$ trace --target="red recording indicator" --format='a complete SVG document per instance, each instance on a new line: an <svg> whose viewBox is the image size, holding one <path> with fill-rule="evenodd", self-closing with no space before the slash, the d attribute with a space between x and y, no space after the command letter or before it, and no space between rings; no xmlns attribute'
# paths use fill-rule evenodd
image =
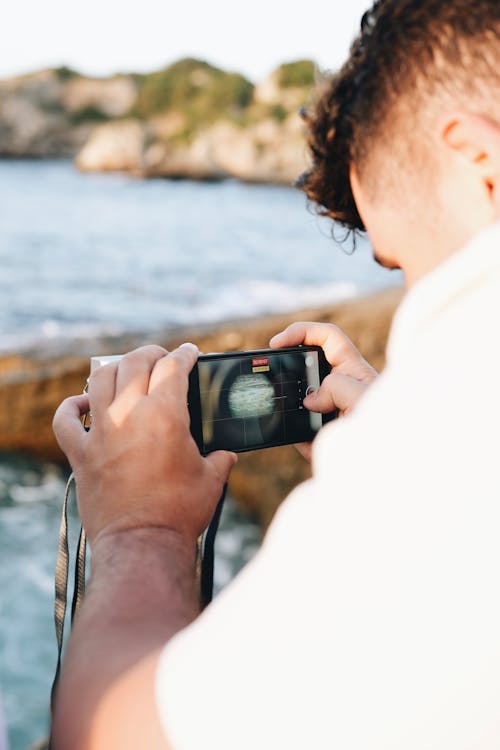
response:
<svg viewBox="0 0 500 750"><path fill-rule="evenodd" d="M269 358L267 357L263 358L252 358L252 373L266 372L270 371Z"/></svg>

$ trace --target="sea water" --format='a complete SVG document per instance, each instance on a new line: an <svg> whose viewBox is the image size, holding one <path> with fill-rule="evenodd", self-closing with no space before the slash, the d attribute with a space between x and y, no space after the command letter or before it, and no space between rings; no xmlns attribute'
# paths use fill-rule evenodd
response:
<svg viewBox="0 0 500 750"><path fill-rule="evenodd" d="M54 675L57 657L53 616L55 559L62 503L67 475L61 468L19 457L0 455L0 681L12 750L23 750L47 734L51 682ZM245 515L228 499L225 505L216 544L216 561L214 575L214 590L215 594L228 583L257 550L260 542L260 531L254 519ZM72 504L69 512L70 548L73 559L80 526ZM70 575L70 598L72 580Z"/></svg>
<svg viewBox="0 0 500 750"><path fill-rule="evenodd" d="M68 162L0 161L0 353L56 341L74 349L76 339L104 334L153 331L180 324L196 324L337 301L400 282L400 277L376 266L368 243L361 237L353 254L350 240L342 246L332 240L331 225L308 212L303 195L288 187L242 185L232 181L218 183L142 181L119 175L81 175ZM60 509L66 476L61 469L25 458L0 455L0 676L12 750L22 750L46 731L49 692L56 656L52 617L54 567ZM216 587L223 587L256 551L260 539L257 525L228 504L217 543ZM73 513L71 518L74 537L77 521Z"/></svg>
<svg viewBox="0 0 500 750"><path fill-rule="evenodd" d="M0 161L0 350L14 349L51 339L154 330L180 324L194 324L337 301L400 282L400 276L377 266L367 241L359 237L353 254L351 238L341 246L332 240L330 221L320 220L306 208L305 196L290 187L244 185L233 181L218 183L177 182L162 180L142 181L119 175L81 175L67 162Z"/></svg>

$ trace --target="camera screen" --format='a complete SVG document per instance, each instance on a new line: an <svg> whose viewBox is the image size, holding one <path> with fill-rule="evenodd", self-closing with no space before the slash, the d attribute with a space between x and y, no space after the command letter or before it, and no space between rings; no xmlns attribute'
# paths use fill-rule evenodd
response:
<svg viewBox="0 0 500 750"><path fill-rule="evenodd" d="M198 361L198 370L201 406L203 449L205 453L220 449L233 450L246 450L274 445L311 441L322 426L322 416L308 411L303 405L303 399L312 389L317 390L320 384L318 353L314 351L288 352L204 360Z"/></svg>

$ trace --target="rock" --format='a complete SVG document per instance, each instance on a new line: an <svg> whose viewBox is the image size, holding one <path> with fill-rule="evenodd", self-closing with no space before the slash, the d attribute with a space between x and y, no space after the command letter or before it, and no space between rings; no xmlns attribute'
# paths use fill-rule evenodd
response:
<svg viewBox="0 0 500 750"><path fill-rule="evenodd" d="M279 105L283 107L288 111L293 111L298 109L306 103L307 97L303 87L291 87L283 88L280 84L279 68L255 87L254 98L257 103L269 105Z"/></svg>
<svg viewBox="0 0 500 750"><path fill-rule="evenodd" d="M81 149L98 122L109 118L124 117L132 107L137 96L137 89L133 76L117 76L107 79L92 79L74 74L70 71L65 75L56 70L46 70L0 82L0 156L33 156L42 157L63 156L72 157Z"/></svg>
<svg viewBox="0 0 500 750"><path fill-rule="evenodd" d="M181 112L173 111L152 117L150 121L150 125L155 138L164 143L181 132L186 128L186 120L185 115Z"/></svg>
<svg viewBox="0 0 500 750"><path fill-rule="evenodd" d="M58 126L58 116L44 114L34 102L22 97L7 98L2 104L0 111L2 119L2 129L5 134L12 132L10 150L14 153L23 151L27 145L38 142L46 136L47 132Z"/></svg>
<svg viewBox="0 0 500 750"><path fill-rule="evenodd" d="M76 166L83 171L126 171L137 173L142 172L144 167L144 154L148 130L146 125L135 120L122 120L122 121L106 123L95 128L84 146L75 159Z"/></svg>
<svg viewBox="0 0 500 750"><path fill-rule="evenodd" d="M133 337L101 341L76 343L78 353L36 352L7 356L0 359L0 451L24 452L50 461L63 462L64 458L57 446L51 427L53 415L59 403L66 397L82 391L87 379L90 353L121 353L150 340L144 336L140 341ZM401 290L395 289L364 299L347 302L334 306L305 310L291 314L223 324L216 327L184 329L156 337L157 342L170 347L187 340L195 341L203 351L221 351L267 347L270 337L294 320L311 320L334 322L346 331L371 363L379 370L383 369L386 340L394 311L401 297ZM291 446L242 455L232 475L230 493L244 508L257 516L263 529L267 527L276 509L292 487L309 475L309 466Z"/></svg>
<svg viewBox="0 0 500 750"><path fill-rule="evenodd" d="M53 71L43 71L36 74L0 82L0 156L21 157L30 156L41 157L64 156L73 156L86 140L90 131L90 125L80 124L69 127L66 113L61 103L61 99L64 86Z"/></svg>
<svg viewBox="0 0 500 750"><path fill-rule="evenodd" d="M200 180L217 180L224 179L230 176L220 163L215 152L213 140L210 132L197 136L190 144L179 144L173 145L156 141L148 148L143 165L142 175L149 177L155 177L178 178Z"/></svg>
<svg viewBox="0 0 500 750"><path fill-rule="evenodd" d="M228 177L248 182L291 184L307 166L304 144L303 126L298 115L292 115L282 124L268 118L254 125L243 128L229 122L219 122L194 137L191 143L170 145L165 141L158 139L153 127L150 132L152 141L145 154L141 164L137 163L135 171L149 177L185 177L195 179L223 179ZM87 154L95 143L92 138L88 145ZM98 164L99 158L97 153L91 163ZM76 163L81 164L79 156Z"/></svg>
<svg viewBox="0 0 500 750"><path fill-rule="evenodd" d="M110 118L119 118L126 117L134 105L137 95L137 87L131 76L116 76L106 79L87 78L78 76L68 81L61 94L61 102L68 112L78 112L90 108L95 108Z"/></svg>
<svg viewBox="0 0 500 750"><path fill-rule="evenodd" d="M185 178L203 180L217 180L229 177L249 182L292 183L307 166L305 155L303 127L298 116L294 115L281 124L268 118L250 127L242 128L230 122L219 122L195 136L190 142L172 142L164 136L182 123L181 117L157 118L147 125L136 120L113 121L96 127L74 161L76 166L83 171L126 171L144 177Z"/></svg>
<svg viewBox="0 0 500 750"><path fill-rule="evenodd" d="M245 131L220 125L213 135L213 148L217 161L227 173L238 179L250 182L271 182L291 184L307 166L305 154L303 133L293 127L294 115L282 125L271 119L264 120Z"/></svg>

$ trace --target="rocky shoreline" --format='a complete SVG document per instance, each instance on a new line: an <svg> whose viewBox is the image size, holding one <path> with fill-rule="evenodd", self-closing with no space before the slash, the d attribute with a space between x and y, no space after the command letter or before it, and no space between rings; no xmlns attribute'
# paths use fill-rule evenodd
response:
<svg viewBox="0 0 500 750"><path fill-rule="evenodd" d="M282 65L257 86L238 74L221 70L202 61L187 58L148 75L121 74L106 78L89 78L67 68L51 69L0 81L0 157L72 158L79 169L92 172L109 171L127 172L136 176L214 180L230 178L257 183L291 184L307 166L304 130L298 111L310 98L317 74L313 61L298 61Z"/></svg>
<svg viewBox="0 0 500 750"><path fill-rule="evenodd" d="M141 338L133 336L89 342L75 342L71 352L56 348L0 356L0 451L25 453L44 460L64 463L64 458L55 441L51 427L52 417L59 403L66 397L82 391L86 381L90 354L121 353L151 340L170 348L186 340L194 341L204 352L266 348L270 337L294 320L315 320L335 323L345 330L369 361L380 371L384 367L386 342L394 312L403 292L398 288L388 290L371 297L349 301L336 305L298 311L293 314L268 316L250 320L227 322L223 324L179 329ZM291 446L242 455L231 479L230 493L240 505L257 516L263 529L267 527L281 501L296 484L308 477L309 467Z"/></svg>

